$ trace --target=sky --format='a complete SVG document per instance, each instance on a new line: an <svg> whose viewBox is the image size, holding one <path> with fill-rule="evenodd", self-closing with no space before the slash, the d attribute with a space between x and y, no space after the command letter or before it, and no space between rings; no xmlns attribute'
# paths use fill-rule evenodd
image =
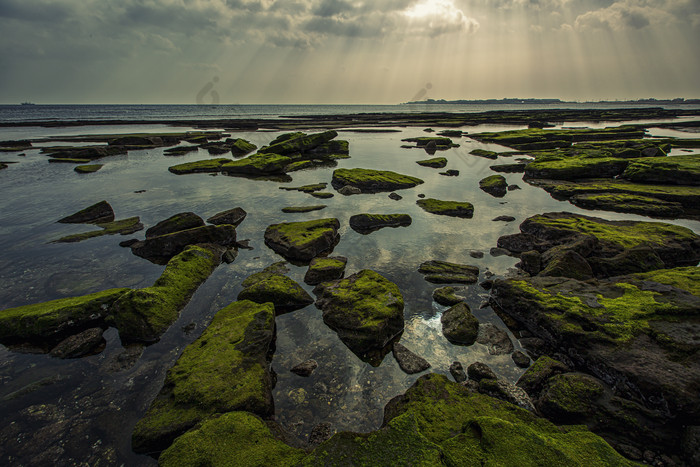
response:
<svg viewBox="0 0 700 467"><path fill-rule="evenodd" d="M127 104L206 103L237 104L394 104L418 99L557 98L568 100L606 100L648 98L700 98L700 0L0 0L0 103L10 104L28 101L45 104L123 103Z"/></svg>

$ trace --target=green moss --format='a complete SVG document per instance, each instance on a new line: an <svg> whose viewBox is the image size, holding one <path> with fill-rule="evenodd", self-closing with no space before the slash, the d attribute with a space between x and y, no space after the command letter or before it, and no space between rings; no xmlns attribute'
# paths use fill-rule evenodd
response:
<svg viewBox="0 0 700 467"><path fill-rule="evenodd" d="M88 327L87 323L101 322L106 314L105 310L115 301L130 290L122 288L120 289L111 289L83 296L66 298L8 309L0 311L0 339L4 341L10 339L25 339L29 340L42 339L54 339L66 333Z"/></svg>
<svg viewBox="0 0 700 467"><path fill-rule="evenodd" d="M288 165L293 162L291 158L279 154L269 153L257 153L237 161L230 161L221 167L222 172L230 174L250 174L254 175L277 174L284 173Z"/></svg>
<svg viewBox="0 0 700 467"><path fill-rule="evenodd" d="M317 184L312 184L295 187L287 187L282 186L278 188L286 191L299 191L305 193L310 193L318 191L321 191L327 187L327 183L315 183Z"/></svg>
<svg viewBox="0 0 700 467"><path fill-rule="evenodd" d="M629 160L620 158L606 157L591 158L583 157L570 157L563 159L556 159L541 161L537 160L529 164L525 168L525 175L529 178L541 178L563 180L572 180L596 177L612 177L621 174L629 164Z"/></svg>
<svg viewBox="0 0 700 467"><path fill-rule="evenodd" d="M80 165L75 167L74 170L75 171L82 174L98 172L96 171L100 170L103 166L103 164L93 164L91 165Z"/></svg>
<svg viewBox="0 0 700 467"><path fill-rule="evenodd" d="M276 231L287 242L300 246L314 241L327 235L330 230L336 229L340 226L338 220L334 218L325 218L316 220L275 224L270 225L267 229Z"/></svg>
<svg viewBox="0 0 700 467"><path fill-rule="evenodd" d="M468 218L472 218L474 208L472 204L468 202L452 201L447 201L430 198L426 198L417 200L417 205L427 212L439 215L444 215L456 217Z"/></svg>
<svg viewBox="0 0 700 467"><path fill-rule="evenodd" d="M282 208L282 212L287 213L304 213L324 209L328 206L324 205L311 205L309 206L302 206L288 207Z"/></svg>
<svg viewBox="0 0 700 467"><path fill-rule="evenodd" d="M634 160L626 169L621 177L635 182L654 183L662 183L684 185L700 185L700 155L688 155L682 156L647 158Z"/></svg>
<svg viewBox="0 0 700 467"><path fill-rule="evenodd" d="M306 135L302 133L297 133L282 135L272 142L268 147L264 148L264 152L283 155L287 155L300 152L302 153L328 142L337 136L337 132L333 130L323 132L311 135Z"/></svg>
<svg viewBox="0 0 700 467"><path fill-rule="evenodd" d="M371 192L388 191L392 191L396 189L410 188L420 184L425 183L421 179L414 177L400 174L390 171L384 171L368 169L355 168L353 169L336 169L333 173L333 186L337 188L348 185L357 187L364 191Z"/></svg>
<svg viewBox="0 0 700 467"><path fill-rule="evenodd" d="M547 415L557 419L573 421L574 418L592 414L595 410L594 402L603 395L605 389L599 381L587 375L576 373L564 373L553 377L547 382L547 386L540 400L540 409Z"/></svg>
<svg viewBox="0 0 700 467"><path fill-rule="evenodd" d="M81 164L85 164L91 161L91 159L66 158L52 158L48 159L49 164L50 163L68 163Z"/></svg>
<svg viewBox="0 0 700 467"><path fill-rule="evenodd" d="M434 142L438 148L442 148L457 147L458 145L454 144L450 138L446 137L441 137L419 137L402 139L402 141L407 142L415 142L418 147L426 147L429 143Z"/></svg>
<svg viewBox="0 0 700 467"><path fill-rule="evenodd" d="M498 132L489 132L470 134L470 137L480 142L495 143L519 149L526 149L522 146L534 143L553 142L568 143L580 141L614 140L636 138L643 138L645 134L644 129L630 125L598 129L536 129L536 128Z"/></svg>
<svg viewBox="0 0 700 467"><path fill-rule="evenodd" d="M622 193L607 194L601 193L585 194L577 195L571 198L571 203L577 206L585 208L627 213L633 213L645 215L667 217L674 217L681 216L684 211L680 203L669 201L664 201L656 198Z"/></svg>
<svg viewBox="0 0 700 467"><path fill-rule="evenodd" d="M238 300L249 300L258 303L265 303L269 302L274 304L277 314L302 308L314 302L313 298L296 282L288 277L281 274L263 272L252 276L244 282L244 289L238 294Z"/></svg>
<svg viewBox="0 0 700 467"><path fill-rule="evenodd" d="M330 257L320 257L314 259L310 264L308 269L330 269L345 268L346 261L341 260Z"/></svg>
<svg viewBox="0 0 700 467"><path fill-rule="evenodd" d="M334 194L329 192L324 192L316 191L318 192L314 192L310 193L313 197L321 199L328 199L334 197Z"/></svg>
<svg viewBox="0 0 700 467"><path fill-rule="evenodd" d="M239 138L231 143L233 155L244 155L249 153L255 150L257 146L245 140Z"/></svg>
<svg viewBox="0 0 700 467"><path fill-rule="evenodd" d="M163 452L159 458L159 465L164 467L173 466L204 466L204 465L253 467L284 466L296 466L306 454L301 450L293 448L274 438L266 424L258 417L246 412L231 412L208 420L196 429L188 432L176 439L172 446Z"/></svg>
<svg viewBox="0 0 700 467"><path fill-rule="evenodd" d="M493 151L483 150L485 149L475 149L470 152L470 154L477 156L495 160L498 156L498 153Z"/></svg>
<svg viewBox="0 0 700 467"><path fill-rule="evenodd" d="M435 283L473 283L478 280L479 268L475 266L454 263L436 260L430 260L422 263L417 271L424 275L427 281Z"/></svg>
<svg viewBox="0 0 700 467"><path fill-rule="evenodd" d="M465 300L466 297L458 296L454 288L449 286L441 287L435 290L432 295L434 301L441 305L446 306L452 306L461 302Z"/></svg>
<svg viewBox="0 0 700 467"><path fill-rule="evenodd" d="M444 168L447 164L447 159L443 157L434 158L423 160L416 161L417 164L422 166L434 168Z"/></svg>
<svg viewBox="0 0 700 467"><path fill-rule="evenodd" d="M69 235L53 241L59 243L69 243L78 242L92 238L107 235L113 235L117 234L126 235L143 229L143 226L140 222L140 217L132 217L130 218L104 223L95 224L102 229L83 233Z"/></svg>
<svg viewBox="0 0 700 467"><path fill-rule="evenodd" d="M231 161L231 159L225 158L215 158L211 159L208 159L192 162L175 165L168 168L169 171L175 174L206 173L221 171L221 167L226 163Z"/></svg>
<svg viewBox="0 0 700 467"><path fill-rule="evenodd" d="M122 340L152 341L158 338L177 318L180 312L195 291L209 276L220 262L219 253L205 247L190 245L168 262L164 272L151 287L130 291L113 304L109 322L119 330Z"/></svg>

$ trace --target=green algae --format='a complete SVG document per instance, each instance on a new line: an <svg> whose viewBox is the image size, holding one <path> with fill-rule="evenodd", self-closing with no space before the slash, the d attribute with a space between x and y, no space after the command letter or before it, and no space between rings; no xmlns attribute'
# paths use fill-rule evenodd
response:
<svg viewBox="0 0 700 467"><path fill-rule="evenodd" d="M424 183L422 179L390 171L386 171L367 169L355 168L353 169L336 169L333 173L332 183L335 189L348 185L359 188L364 192L369 192L392 191L398 189L410 188L418 185Z"/></svg>
<svg viewBox="0 0 700 467"><path fill-rule="evenodd" d="M113 304L108 322L118 328L122 341L142 341L149 342L157 339L177 318L179 313L199 286L206 280L220 262L219 253L207 247L190 245L168 262L164 272L151 287L133 290L123 296Z"/></svg>
<svg viewBox="0 0 700 467"><path fill-rule="evenodd" d="M439 200L432 198L418 199L416 204L424 210L433 214L450 216L455 217L468 218L472 218L474 208L472 204L468 202Z"/></svg>
<svg viewBox="0 0 700 467"><path fill-rule="evenodd" d="M465 297L457 295L454 287L446 286L435 289L432 295L433 300L437 303L444 306L452 306L457 304L465 300Z"/></svg>
<svg viewBox="0 0 700 467"><path fill-rule="evenodd" d="M447 159L443 157L434 158L423 160L416 161L417 164L422 166L434 168L444 168L447 164Z"/></svg>
<svg viewBox="0 0 700 467"><path fill-rule="evenodd" d="M256 145L249 142L240 138L239 138L231 143L231 149L233 154L237 156L241 156L249 153L257 149Z"/></svg>
<svg viewBox="0 0 700 467"><path fill-rule="evenodd" d="M279 174L286 172L286 167L293 162L291 158L279 154L271 153L257 153L240 160L234 161L230 161L221 166L221 171L228 174L243 174L256 175Z"/></svg>
<svg viewBox="0 0 700 467"><path fill-rule="evenodd" d="M238 294L238 300L249 300L258 303L273 303L278 314L302 308L313 303L313 298L295 281L281 274L266 272L255 274L244 281L244 289Z"/></svg>
<svg viewBox="0 0 700 467"><path fill-rule="evenodd" d="M670 201L666 201L651 197L622 193L615 193L611 194L603 193L593 193L589 194L581 194L573 196L570 200L571 203L582 208L603 210L617 212L638 214L651 216L666 217L678 217L684 215L684 210L681 203Z"/></svg>
<svg viewBox="0 0 700 467"><path fill-rule="evenodd" d="M598 129L540 129L536 128L498 132L486 132L474 134L469 134L471 138L481 142L501 144L516 149L533 149L532 144L553 143L557 146L569 145L573 142L606 140L635 139L643 138L645 134L644 129L631 125Z"/></svg>
<svg viewBox="0 0 700 467"><path fill-rule="evenodd" d="M594 413L596 400L603 395L605 388L598 380L588 375L576 373L565 373L556 375L549 379L540 399L539 409L547 416L557 420L565 420L570 422Z"/></svg>
<svg viewBox="0 0 700 467"><path fill-rule="evenodd" d="M130 218L104 223L97 223L96 226L102 229L98 230L64 236L53 242L58 243L73 243L105 235L113 235L118 234L125 235L130 234L143 229L143 226L140 222L140 217L132 217Z"/></svg>
<svg viewBox="0 0 700 467"><path fill-rule="evenodd" d="M501 175L492 175L482 179L479 183L480 189L496 197L503 197L507 192L507 187L508 185L505 178Z"/></svg>
<svg viewBox="0 0 700 467"><path fill-rule="evenodd" d="M88 165L79 165L73 168L78 173L84 174L97 172L99 170L103 167L103 164L92 164Z"/></svg>
<svg viewBox="0 0 700 467"><path fill-rule="evenodd" d="M287 155L300 152L302 153L328 142L337 136L337 132L333 130L323 132L311 135L307 135L303 133L294 133L282 135L275 140L268 146L264 148L264 152L282 155Z"/></svg>
<svg viewBox="0 0 700 467"><path fill-rule="evenodd" d="M0 311L0 339L4 342L8 340L55 340L67 334L82 330L103 323L108 307L119 298L130 290L125 288L112 289L77 297L64 298L41 303L23 306Z"/></svg>
<svg viewBox="0 0 700 467"><path fill-rule="evenodd" d="M495 160L498 156L498 152L490 151L482 149L475 149L471 151L470 150L470 154L477 156Z"/></svg>
<svg viewBox="0 0 700 467"><path fill-rule="evenodd" d="M175 165L168 168L170 172L175 174L206 173L211 173L220 172L222 166L228 162L231 162L231 159L225 158L213 158Z"/></svg>
<svg viewBox="0 0 700 467"><path fill-rule="evenodd" d="M431 260L422 263L418 268L418 272L424 275L427 281L433 283L473 283L478 280L479 268L475 266L467 265L436 260Z"/></svg>
<svg viewBox="0 0 700 467"><path fill-rule="evenodd" d="M563 180L572 180L596 177L612 177L622 174L630 163L630 159L626 159L611 157L569 157L564 159L537 160L525 166L525 176L528 178L539 178Z"/></svg>
<svg viewBox="0 0 700 467"><path fill-rule="evenodd" d="M164 467L173 466L202 466L206 465L252 467L284 466L294 467L307 455L301 450L290 447L274 437L265 422L258 417L247 412L229 412L218 417L214 417L203 422L199 427L184 434L176 439L170 448L164 451L159 458L159 465Z"/></svg>
<svg viewBox="0 0 700 467"><path fill-rule="evenodd" d="M231 304L219 311L203 334L185 349L175 364L167 373L163 388L142 419L137 422L132 438L133 447L136 452L155 452L165 449L178 436L213 414L244 410L262 416L269 416L274 412L271 392L272 378L269 369L268 356L274 341L274 309L271 303L259 304L248 301L239 301Z"/></svg>
<svg viewBox="0 0 700 467"><path fill-rule="evenodd" d="M681 185L700 185L700 155L688 155L686 156L678 156L655 158L637 159L630 163L622 174L622 178L635 182L652 183L661 183Z"/></svg>

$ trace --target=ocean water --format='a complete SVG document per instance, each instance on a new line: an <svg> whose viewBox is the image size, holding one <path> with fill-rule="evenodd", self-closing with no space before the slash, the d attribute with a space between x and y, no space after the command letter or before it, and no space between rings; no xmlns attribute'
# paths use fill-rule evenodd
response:
<svg viewBox="0 0 700 467"><path fill-rule="evenodd" d="M107 347L99 355L63 361L46 355L15 352L0 345L0 412L5 423L0 427L0 464L64 464L155 465L154 459L131 452L131 432L161 387L166 374L184 348L201 334L217 311L236 299L242 279L282 259L263 244L263 231L272 223L333 217L339 218L341 239L332 254L348 257L346 276L365 268L374 269L399 285L405 300L403 344L429 361L432 371L448 375L449 364L458 359L465 367L476 360L489 364L499 376L513 382L522 374L509 355L490 355L485 345L454 346L444 338L439 320L445 308L433 302L432 293L437 286L426 282L416 270L422 261L433 259L472 264L480 268L480 280L507 274L518 260L489 254L500 236L518 232L519 222L534 214L566 210L612 219L650 220L641 216L587 211L553 199L545 191L523 182L521 174L504 174L508 182L522 188L497 199L478 189L479 180L493 173L488 166L514 160L504 155L493 161L468 155L475 148L506 152L507 148L480 143L467 137L454 139L461 146L437 153L449 159L446 169L459 169L459 177L446 177L414 162L429 157L423 150L401 148L403 138L426 135L418 128L396 128L397 133L361 134L340 131L339 139L349 140L351 158L339 161L337 167L392 170L421 178L425 184L399 192L401 201L390 200L386 193L342 196L330 188L333 167L291 173L293 181L287 183L203 174L176 176L166 169L171 165L212 157L202 150L179 157L164 157L163 148L134 151L100 160L104 167L94 174L78 175L70 164L50 164L38 149L0 155L0 160L17 162L0 174L0 309L89 293L113 287L148 287L164 270L117 245L126 238L143 238L144 230L128 237L106 236L72 244L50 243L58 237L91 229L87 225L56 224L56 220L103 199L111 203L118 219L139 215L146 228L176 213L192 211L204 218L239 205L249 213L237 230L239 239L249 239L253 250L241 250L233 264L221 264L198 291L160 341L146 348L134 367L114 369L123 348L115 329L106 330ZM279 377L274 392L276 421L302 441L318 423L330 423L333 429L366 432L379 427L385 403L408 388L420 375L405 375L390 353L375 367L355 356L323 322L320 311L312 306L277 317L276 351L271 365ZM193 118L192 113L220 118L209 106L96 106L92 114L81 106L37 106L16 112L34 112L34 118L127 118L117 107L128 107L141 115L128 118L155 119ZM53 135L191 130L154 125L0 128L0 140L22 137L38 139ZM361 213L407 213L414 219L410 227L386 228L364 236L348 227L349 216ZM476 207L472 220L437 216L422 211L416 204L419 194L441 199L469 201ZM489 293L475 283L464 290L469 306L480 321L506 327L486 303ZM307 194L278 188L326 181L335 197L321 201ZM281 132L239 132L232 134L262 147ZM312 376L304 379L288 371L295 365L311 357L320 364ZM250 115L278 116L287 114L292 106L249 106ZM326 209L304 214L283 214L282 207L325 203ZM312 288L302 282L307 268L290 265L289 275L311 293ZM302 106L294 112L339 113L337 106ZM522 127L485 125L469 128L469 132L506 130ZM700 221L678 220L670 221L700 232ZM651 130L650 135L695 136L672 130ZM378 106L342 106L350 114ZM514 215L516 222L492 222L499 215ZM469 255L474 249L485 254L478 260ZM515 335L508 333L516 349L521 348ZM9 118L2 106L1 119ZM187 107L179 114L175 107Z"/></svg>

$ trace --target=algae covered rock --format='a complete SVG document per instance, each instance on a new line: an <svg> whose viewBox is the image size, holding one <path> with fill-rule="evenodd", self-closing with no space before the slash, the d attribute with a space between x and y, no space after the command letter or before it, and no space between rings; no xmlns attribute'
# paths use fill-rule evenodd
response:
<svg viewBox="0 0 700 467"><path fill-rule="evenodd" d="M223 247L233 246L236 242L236 231L233 225L224 224L222 225L206 225L153 237L131 244L130 247L135 255L142 257L157 264L165 264L174 256L183 251L188 245L203 244L211 244Z"/></svg>
<svg viewBox="0 0 700 467"><path fill-rule="evenodd" d="M200 227L205 225L203 220L199 216L192 212L186 212L173 215L169 218L159 222L152 227L146 230L145 235L147 239L180 231Z"/></svg>
<svg viewBox="0 0 700 467"><path fill-rule="evenodd" d="M470 309L466 303L460 302L444 312L441 317L442 331L446 338L453 344L468 346L474 344L477 338L479 327L479 320L472 314Z"/></svg>
<svg viewBox="0 0 700 467"><path fill-rule="evenodd" d="M473 283L478 280L479 268L475 266L460 264L437 260L431 260L422 263L417 271L424 275L428 282L440 284L443 283Z"/></svg>
<svg viewBox="0 0 700 467"><path fill-rule="evenodd" d="M304 451L289 446L276 438L264 421L257 416L248 412L234 411L206 420L199 427L184 434L176 439L171 446L159 455L158 464L164 467L205 465L250 466L269 466L292 467L297 465L306 455Z"/></svg>
<svg viewBox="0 0 700 467"><path fill-rule="evenodd" d="M100 223L106 223L114 221L115 217L113 209L109 203L104 200L81 210L71 215L58 220L59 223L91 223L95 224Z"/></svg>
<svg viewBox="0 0 700 467"><path fill-rule="evenodd" d="M445 286L434 290L432 296L434 301L441 305L446 306L452 306L464 301L467 297L457 294L456 288L449 286Z"/></svg>
<svg viewBox="0 0 700 467"><path fill-rule="evenodd" d="M432 159L422 160L416 161L417 164L425 167L438 168L444 168L447 164L447 159L443 157L430 158Z"/></svg>
<svg viewBox="0 0 700 467"><path fill-rule="evenodd" d="M658 157L637 159L627 166L622 174L622 178L635 182L671 184L682 185L700 185L700 155L693 155L666 157Z"/></svg>
<svg viewBox="0 0 700 467"><path fill-rule="evenodd" d="M102 351L106 347L106 342L103 336L104 330L99 327L91 328L77 334L68 337L57 344L50 352L51 356L65 359L68 358L77 358L89 355L93 355Z"/></svg>
<svg viewBox="0 0 700 467"><path fill-rule="evenodd" d="M221 166L221 171L226 174L235 175L233 174L259 175L282 174L286 172L286 167L294 161L291 158L277 154L269 153L257 153L240 160L234 161L230 161Z"/></svg>
<svg viewBox="0 0 700 467"><path fill-rule="evenodd" d="M265 244L277 253L289 260L307 262L322 253L331 252L339 240L338 229L340 225L338 219L331 218L317 220L275 224L268 226L264 233Z"/></svg>
<svg viewBox="0 0 700 467"><path fill-rule="evenodd" d="M322 282L340 279L344 276L347 259L346 257L338 256L332 257L320 257L312 259L304 278L304 282L311 285L316 285Z"/></svg>
<svg viewBox="0 0 700 467"><path fill-rule="evenodd" d="M500 175L493 175L482 179L479 183L480 189L490 194L495 197L502 197L506 195L508 185L504 177Z"/></svg>
<svg viewBox="0 0 700 467"><path fill-rule="evenodd" d="M349 222L350 227L359 233L368 234L385 227L394 227L407 226L411 225L412 221L411 217L407 214L370 214L364 213L351 216Z"/></svg>
<svg viewBox="0 0 700 467"><path fill-rule="evenodd" d="M549 419L558 423L580 423L584 418L595 414L597 410L596 401L605 393L605 387L601 381L589 375L578 373L565 373L551 377L547 382L541 393L537 405L540 412Z"/></svg>
<svg viewBox="0 0 700 467"><path fill-rule="evenodd" d="M177 318L179 313L199 286L203 283L220 263L222 250L210 245L190 245L168 262L164 272L151 287L133 290L121 296L111 306L108 322L119 330L120 338L126 342L133 341L154 342Z"/></svg>
<svg viewBox="0 0 700 467"><path fill-rule="evenodd" d="M95 225L101 229L66 236L53 241L56 243L71 243L78 242L92 238L107 235L114 235L116 234L127 235L143 229L143 225L140 221L140 217L133 217L125 219L103 223L98 223Z"/></svg>
<svg viewBox="0 0 700 467"><path fill-rule="evenodd" d="M238 300L249 300L258 303L272 303L277 314L283 313L299 309L314 303L314 299L296 282L287 276L278 273L262 272L251 276L243 282L244 289L238 294Z"/></svg>
<svg viewBox="0 0 700 467"><path fill-rule="evenodd" d="M433 214L444 215L453 217L470 218L473 216L474 207L471 203L467 202L438 200L433 198L418 199L416 204L424 210Z"/></svg>
<svg viewBox="0 0 700 467"><path fill-rule="evenodd" d="M666 201L651 197L619 193L612 194L606 193L592 193L590 194L581 194L575 195L570 198L570 202L576 206L588 209L592 209L637 214L660 217L676 217L680 216L684 213L684 209L681 203L672 201Z"/></svg>
<svg viewBox="0 0 700 467"><path fill-rule="evenodd" d="M175 364L167 373L163 387L142 419L137 423L132 436L132 445L135 452L154 454L166 449L177 437L214 414L231 412L243 410L267 418L274 413L272 394L273 381L269 362L274 341L274 307L271 303L259 304L248 301L237 301L219 311L203 334L185 349ZM208 433L206 429L201 435L194 430L190 436L196 439ZM239 442L245 446L249 438L241 436ZM232 415L234 423L243 422L238 416ZM192 446L184 440L179 446Z"/></svg>
<svg viewBox="0 0 700 467"><path fill-rule="evenodd" d="M308 205L306 206L290 206L282 208L282 212L287 213L305 213L324 209L328 206L324 205Z"/></svg>
<svg viewBox="0 0 700 467"><path fill-rule="evenodd" d="M516 384L524 389L527 393L533 397L539 394L547 380L552 377L559 374L570 371L568 367L562 363L545 355L543 355L536 360L519 379Z"/></svg>
<svg viewBox="0 0 700 467"><path fill-rule="evenodd" d="M225 158L217 158L215 159L208 159L186 163L176 165L168 168L170 172L178 175L196 173L213 173L220 172L222 166L228 162L231 162L231 159Z"/></svg>
<svg viewBox="0 0 700 467"><path fill-rule="evenodd" d="M323 321L337 333L341 340L356 354L362 354L374 349L380 349L384 347L403 330L404 324L403 312L404 304L403 298L398 286L373 270L363 270L344 279L322 283L313 290L317 297L316 306L323 311Z"/></svg>
<svg viewBox="0 0 700 467"><path fill-rule="evenodd" d="M74 166L74 171L78 173L83 174L93 173L99 171L103 166L103 164L89 164L87 165L79 165L75 167Z"/></svg>
<svg viewBox="0 0 700 467"><path fill-rule="evenodd" d="M332 183L333 188L338 190L345 186L351 186L359 189L363 193L391 192L400 189L411 188L420 184L424 183L422 179L390 171L386 171L367 169L355 168L353 169L337 169L333 172Z"/></svg>

